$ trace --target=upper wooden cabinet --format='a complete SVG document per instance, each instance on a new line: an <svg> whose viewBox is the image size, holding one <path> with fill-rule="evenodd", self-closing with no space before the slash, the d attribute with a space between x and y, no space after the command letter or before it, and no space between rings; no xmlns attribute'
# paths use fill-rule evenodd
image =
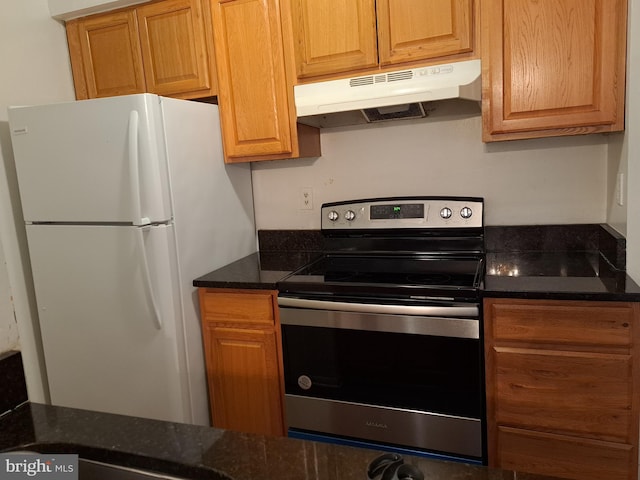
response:
<svg viewBox="0 0 640 480"><path fill-rule="evenodd" d="M131 8L72 20L67 23L67 33L77 99L84 99L147 92L182 98L199 98L217 95L217 85L212 44L213 38L209 0L162 0Z"/></svg>
<svg viewBox="0 0 640 480"><path fill-rule="evenodd" d="M66 26L72 67L77 99L94 98L145 92L145 80L135 11L131 10L92 16L69 21Z"/></svg>
<svg viewBox="0 0 640 480"><path fill-rule="evenodd" d="M215 64L213 54L210 5L209 1L193 0L166 0L141 6L136 9L146 81L148 91L166 96L193 95L201 96L212 95L216 93L212 88L217 82L215 71L210 67Z"/></svg>
<svg viewBox="0 0 640 480"><path fill-rule="evenodd" d="M328 0L320 2L309 0L290 0L291 16L293 27L297 78L303 78L378 66L376 27L375 0L354 0L347 2L336 0Z"/></svg>
<svg viewBox="0 0 640 480"><path fill-rule="evenodd" d="M624 129L624 113L627 0L482 0L483 121L483 141L490 141L616 131Z"/></svg>
<svg viewBox="0 0 640 480"><path fill-rule="evenodd" d="M297 124L293 96L293 79L286 62L293 52L285 52L278 0L214 0L213 7L214 42L217 62L219 85L218 103L220 108L225 159L227 163L290 158L305 156L318 156L320 152L319 134L317 129Z"/></svg>
<svg viewBox="0 0 640 480"><path fill-rule="evenodd" d="M473 37L473 0L376 0L378 26L378 45L380 62L382 66L430 59L471 52L474 46Z"/></svg>
<svg viewBox="0 0 640 480"><path fill-rule="evenodd" d="M340 0L289 0L283 4L289 7L295 47L297 77L301 79L412 62L427 62L442 57L474 52L474 27L473 0L355 0L347 2Z"/></svg>

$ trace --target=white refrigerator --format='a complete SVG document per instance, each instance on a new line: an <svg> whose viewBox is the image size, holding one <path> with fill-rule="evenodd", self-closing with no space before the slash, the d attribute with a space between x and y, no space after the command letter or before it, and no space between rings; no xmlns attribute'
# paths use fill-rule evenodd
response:
<svg viewBox="0 0 640 480"><path fill-rule="evenodd" d="M197 295L192 280L257 250L250 165L224 165L217 105L141 94L47 105L9 108L9 123L30 256L51 401L55 405L204 425L209 424L208 401Z"/></svg>

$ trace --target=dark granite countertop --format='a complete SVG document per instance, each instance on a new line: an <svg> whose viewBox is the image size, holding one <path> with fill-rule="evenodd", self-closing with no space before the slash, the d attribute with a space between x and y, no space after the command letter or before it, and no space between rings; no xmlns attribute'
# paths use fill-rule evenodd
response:
<svg viewBox="0 0 640 480"><path fill-rule="evenodd" d="M485 297L609 301L640 301L640 287L623 271L614 269L596 252L565 252L491 252L486 254L486 273L481 294ZM193 283L195 287L253 289L277 289L277 281L281 279L316 256L318 252L295 252L262 252L253 254L197 279Z"/></svg>
<svg viewBox="0 0 640 480"><path fill-rule="evenodd" d="M194 280L193 285L197 287L216 288L261 289L276 290L277 282L291 272L307 263L316 256L318 252L262 252L252 254Z"/></svg>
<svg viewBox="0 0 640 480"><path fill-rule="evenodd" d="M610 301L640 301L640 288L624 271L613 268L605 258L597 252L500 252L486 254L486 272L482 292L482 297L575 300Z"/></svg>
<svg viewBox="0 0 640 480"><path fill-rule="evenodd" d="M0 418L0 451L27 450L45 453L77 453L83 458L160 472L192 479L225 480L249 479L254 480L366 480L367 465L382 452L338 445L313 442L282 437L270 437L246 434L199 426L180 424L31 403L27 403ZM551 480L546 477L459 463L405 456L405 462L417 466L428 480Z"/></svg>

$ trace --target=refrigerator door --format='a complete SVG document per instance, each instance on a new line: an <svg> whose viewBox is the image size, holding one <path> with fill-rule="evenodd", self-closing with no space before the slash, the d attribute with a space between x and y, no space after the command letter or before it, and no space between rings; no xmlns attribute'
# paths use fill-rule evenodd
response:
<svg viewBox="0 0 640 480"><path fill-rule="evenodd" d="M151 93L28 107L10 107L9 122L25 222L74 222L143 224L169 220L171 215L161 111L159 97Z"/></svg>
<svg viewBox="0 0 640 480"><path fill-rule="evenodd" d="M191 415L187 386L183 333L178 321L179 316L173 226L163 225L149 227L65 225L26 225L52 403L56 405L179 422L189 422ZM142 243L147 256L142 255Z"/></svg>

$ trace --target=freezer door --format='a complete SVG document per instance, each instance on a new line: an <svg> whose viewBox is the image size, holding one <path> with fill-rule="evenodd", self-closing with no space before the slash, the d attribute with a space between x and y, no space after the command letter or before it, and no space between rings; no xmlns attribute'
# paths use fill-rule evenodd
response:
<svg viewBox="0 0 640 480"><path fill-rule="evenodd" d="M166 225L142 228L122 226L26 225L48 378L53 405L189 423L191 418L183 332L179 311L173 250L173 227ZM147 263L141 252L141 239L145 246ZM151 289L146 283L147 276L151 281Z"/></svg>
<svg viewBox="0 0 640 480"><path fill-rule="evenodd" d="M59 222L128 223L137 225L168 220L171 214L161 110L158 97L150 93L29 107L10 107L9 122L24 218L28 222Z"/></svg>

